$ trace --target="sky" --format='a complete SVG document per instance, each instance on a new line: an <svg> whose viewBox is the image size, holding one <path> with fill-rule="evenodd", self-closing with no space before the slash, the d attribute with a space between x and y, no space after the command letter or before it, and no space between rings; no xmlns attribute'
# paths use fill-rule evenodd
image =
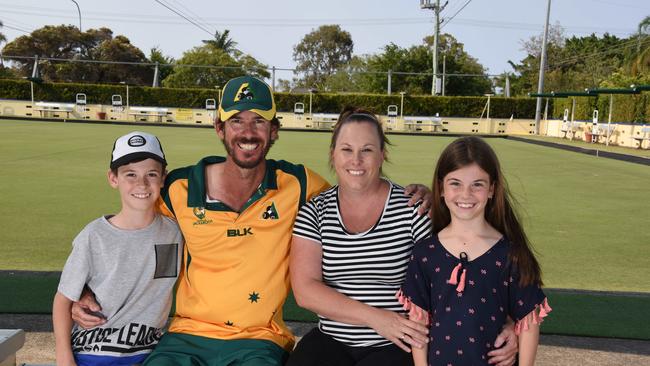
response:
<svg viewBox="0 0 650 366"><path fill-rule="evenodd" d="M112 29L115 35L124 35L147 55L152 47L158 46L167 55L179 58L183 52L201 44L201 40L210 39L216 30L229 29L238 49L253 56L266 65L289 69L295 66L292 56L294 46L308 33L323 24L338 24L352 35L355 55L379 53L385 45L392 43L404 47L421 44L424 37L434 33L434 11L421 9L419 0L332 0L313 2L301 0L246 1L192 0L76 0L80 7L82 30L104 26ZM447 3L441 14L444 23L440 32L450 33L465 46L465 50L487 68L488 73L495 74L512 71L508 61L518 62L525 57L521 42L542 33L546 15L547 0L441 0L441 5ZM627 37L635 33L639 22L650 13L650 0L553 0L551 4L550 24L560 23L567 35L585 36L594 33L601 35L606 32L621 37ZM0 19L5 25L0 31L10 40L46 25L71 24L79 26L79 16L73 0L26 0L16 1L0 0ZM279 73L278 78L291 79L291 72ZM169 7L181 13L196 25L174 13Z"/></svg>

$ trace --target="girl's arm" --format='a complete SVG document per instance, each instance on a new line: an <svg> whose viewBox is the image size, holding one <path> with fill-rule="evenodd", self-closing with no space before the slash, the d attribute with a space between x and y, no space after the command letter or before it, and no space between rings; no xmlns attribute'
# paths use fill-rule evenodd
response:
<svg viewBox="0 0 650 366"><path fill-rule="evenodd" d="M380 335L394 343L405 351L410 352L409 343L415 347L423 347L427 341L427 328L394 312L373 307L352 299L325 284L322 279L322 249L319 243L293 235L290 258L290 270L292 290L298 305L330 319L348 324L368 326L376 331Z"/></svg>
<svg viewBox="0 0 650 366"><path fill-rule="evenodd" d="M523 329L519 335L519 366L530 366L534 365L535 358L538 345L539 341L539 331L540 325L533 322L529 322L527 329Z"/></svg>
<svg viewBox="0 0 650 366"><path fill-rule="evenodd" d="M412 347L412 355L414 362L414 366L428 366L428 347L424 346L425 347ZM422 316L414 316L410 315L408 318L423 326L428 327L428 313L426 317ZM415 312L421 314L426 312L422 311L417 305L411 303L410 307L417 307L419 311ZM412 310L410 314L415 314Z"/></svg>
<svg viewBox="0 0 650 366"><path fill-rule="evenodd" d="M65 366L76 365L73 357L71 345L71 333L73 322L70 314L72 305L72 301L60 293L58 291L54 298L52 311L53 327L55 338L56 362L57 366Z"/></svg>

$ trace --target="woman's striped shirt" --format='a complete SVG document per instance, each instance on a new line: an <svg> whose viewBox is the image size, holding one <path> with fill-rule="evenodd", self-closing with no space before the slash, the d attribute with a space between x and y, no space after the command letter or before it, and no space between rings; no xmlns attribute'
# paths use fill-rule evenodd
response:
<svg viewBox="0 0 650 366"><path fill-rule="evenodd" d="M407 204L410 197L405 195L403 188L389 181L390 185L390 192L380 218L374 227L363 233L354 234L347 232L342 222L338 204L338 185L323 192L302 207L296 219L293 234L299 237L314 241L322 246L322 276L324 283L351 298L372 306L401 313L405 313L394 296L404 280L412 249L414 243L430 235L430 221L427 215L417 215L418 204L410 208ZM319 330L339 341L352 346L384 346L392 343L370 328L338 322L319 315Z"/></svg>

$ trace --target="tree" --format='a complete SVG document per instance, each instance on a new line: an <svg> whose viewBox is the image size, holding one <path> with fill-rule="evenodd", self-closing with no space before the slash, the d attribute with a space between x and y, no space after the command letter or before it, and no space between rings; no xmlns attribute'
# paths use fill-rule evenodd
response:
<svg viewBox="0 0 650 366"><path fill-rule="evenodd" d="M361 57L356 57L331 77L327 79L327 85L334 90L357 91L372 93L387 93L388 71L392 71L391 82L392 91L403 91L411 95L426 94L430 93L432 83L431 70L432 55L431 50L432 37L426 37L421 45L417 45L407 48L403 48L391 43L385 46L380 53ZM490 81L485 74L485 69L472 57L465 52L462 44L449 34L441 34L439 45L441 50L440 54L446 56L446 73L451 74L474 74L478 76L460 78L456 77L446 77L446 95L481 95L489 91L491 87ZM442 70L442 57L440 57L439 70Z"/></svg>
<svg viewBox="0 0 650 366"><path fill-rule="evenodd" d="M647 16L639 23L638 28L638 36L637 49L637 53L640 53L641 49L641 43L643 38L647 36L650 32L650 16Z"/></svg>
<svg viewBox="0 0 650 366"><path fill-rule="evenodd" d="M94 59L100 61L118 61L134 63L146 63L148 60L142 51L136 47L132 45L127 37L120 35L112 39L106 40L99 44L94 51ZM130 84L150 84L153 76L153 68L150 66L127 64L102 64L99 70L98 81L109 82L119 82L123 81Z"/></svg>
<svg viewBox="0 0 650 366"><path fill-rule="evenodd" d="M217 29L214 35L214 39L208 40L201 40L204 44L212 46L218 49L220 49L229 54L232 54L238 50L234 47L238 44L233 39L229 37L230 30L226 29L221 34Z"/></svg>
<svg viewBox="0 0 650 366"><path fill-rule="evenodd" d="M446 95L482 95L491 91L491 82L486 74L486 69L479 63L477 59L468 54L464 49L463 43L459 42L452 35L444 33L440 35L439 40L440 53L439 60L440 64L438 68L440 73L442 68L443 55L446 60L445 68L447 73L452 75L446 78L445 85ZM429 49L433 44L433 36L428 36L423 40ZM464 74L473 76L456 77L452 74ZM431 56L430 52L427 56Z"/></svg>
<svg viewBox="0 0 650 366"><path fill-rule="evenodd" d="M184 52L183 56L177 61L177 65L172 72L163 82L164 87L203 87L212 88L216 86L223 86L229 79L246 74L262 78L267 78L270 76L265 66L249 55L242 55L235 57L227 53L222 49L217 48L209 44L205 44ZM223 67L217 69L209 67L200 67L202 66L218 66ZM189 65L199 65L197 68Z"/></svg>
<svg viewBox="0 0 650 366"><path fill-rule="evenodd" d="M145 55L124 36L113 37L113 33L109 28L90 29L82 33L77 27L70 25L64 25L54 26L48 25L34 31L31 34L19 37L5 46L3 52L9 60L13 56L23 56L32 57L36 55L42 58L56 58L70 60L109 61L140 62L146 62ZM152 71L139 65L95 64L79 62L44 61L39 64L41 75L45 81L68 81L113 82L124 81L136 84L150 83ZM21 76L31 76L33 61L22 59L12 59L16 62L18 71Z"/></svg>
<svg viewBox="0 0 650 366"><path fill-rule="evenodd" d="M0 78L10 78L14 76L12 70L4 66L4 65L0 59ZM0 43L1 43L6 41L6 37L0 31ZM2 28L3 24L0 20L0 28Z"/></svg>
<svg viewBox="0 0 650 366"><path fill-rule="evenodd" d="M165 56L159 46L155 47L151 48L149 58L148 56L149 61L153 63L158 63L162 65L159 67L159 81L161 82L167 78L173 71L173 66L162 66L164 64L171 64L175 63L174 57L169 56Z"/></svg>
<svg viewBox="0 0 650 366"><path fill-rule="evenodd" d="M5 42L7 39L5 35L1 32L0 33L0 43ZM0 22L0 28L4 27L3 26L3 24L1 20Z"/></svg>
<svg viewBox="0 0 650 366"><path fill-rule="evenodd" d="M302 40L294 47L293 57L297 64L296 69L296 73L303 76L295 81L298 86L312 88L324 89L326 84L326 79L332 75L338 70L349 62L352 56L353 48L353 42L350 33L344 31L337 25L324 25L304 36Z"/></svg>

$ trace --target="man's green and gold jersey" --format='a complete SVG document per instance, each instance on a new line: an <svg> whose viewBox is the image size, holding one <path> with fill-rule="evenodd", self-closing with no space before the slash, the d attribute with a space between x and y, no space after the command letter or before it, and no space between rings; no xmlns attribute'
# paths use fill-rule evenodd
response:
<svg viewBox="0 0 650 366"><path fill-rule="evenodd" d="M328 183L317 174L301 165L295 165L284 161L266 160L265 176L260 186L239 213L220 202L206 201L205 169L208 164L224 163L225 158L213 156L203 159L196 165L174 170L168 175L162 194L161 212L177 219L185 240L183 267L178 280L174 316L168 331L220 339L262 339L272 341L289 351L293 348L294 337L283 322L282 307L289 291L289 251L294 221L300 206L327 187Z"/></svg>

